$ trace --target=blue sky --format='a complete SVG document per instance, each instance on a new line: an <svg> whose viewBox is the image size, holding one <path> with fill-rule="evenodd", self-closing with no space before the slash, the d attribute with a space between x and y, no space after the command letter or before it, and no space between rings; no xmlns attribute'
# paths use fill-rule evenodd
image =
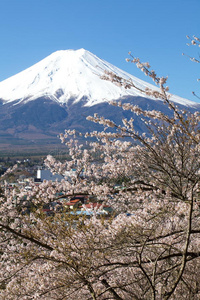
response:
<svg viewBox="0 0 200 300"><path fill-rule="evenodd" d="M186 56L182 56L183 51L189 55L198 57L200 53L200 48L187 46L186 35L195 35L200 36L200 0L0 0L0 81L5 79L31 66L55 51L59 50L84 48L122 69L141 79L151 82L132 64L125 62L129 51L144 61L148 61L160 76L169 76L168 84L170 88L170 92L194 101L198 101L192 94L192 90L200 94L200 84L196 79L200 78L199 65L189 61Z"/></svg>

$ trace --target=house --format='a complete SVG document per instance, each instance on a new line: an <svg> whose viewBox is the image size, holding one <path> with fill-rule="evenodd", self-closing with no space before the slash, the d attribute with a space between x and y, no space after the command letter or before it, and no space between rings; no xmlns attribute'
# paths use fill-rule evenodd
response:
<svg viewBox="0 0 200 300"><path fill-rule="evenodd" d="M76 195L72 197L69 200L69 196L61 195L61 197L59 197L59 201L62 202L63 206L64 206L69 209L72 210L79 208L84 204L87 203L88 199L88 195Z"/></svg>
<svg viewBox="0 0 200 300"><path fill-rule="evenodd" d="M70 208L68 209L72 210L76 209L82 205L82 203L80 199L75 199L71 200L68 202L64 204L64 206Z"/></svg>

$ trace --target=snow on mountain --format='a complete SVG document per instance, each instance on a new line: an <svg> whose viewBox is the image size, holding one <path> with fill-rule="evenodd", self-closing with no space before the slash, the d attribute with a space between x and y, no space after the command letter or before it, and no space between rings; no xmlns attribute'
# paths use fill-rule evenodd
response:
<svg viewBox="0 0 200 300"><path fill-rule="evenodd" d="M2 99L4 104L15 101L15 103L26 103L40 97L48 97L58 103L61 104L67 103L72 98L77 102L84 98L87 99L85 106L90 106L104 102L129 96L138 96L145 97L145 95L133 88L129 90L126 90L100 78L103 74L104 70L113 72L120 76L133 81L135 85L144 90L146 87L155 89L154 86L131 75L123 71L111 64L99 58L88 51L83 49L77 50L63 50L55 52L39 62L27 69L1 82L0 83L0 99ZM194 102L173 95L171 98L172 101L188 106L195 106Z"/></svg>

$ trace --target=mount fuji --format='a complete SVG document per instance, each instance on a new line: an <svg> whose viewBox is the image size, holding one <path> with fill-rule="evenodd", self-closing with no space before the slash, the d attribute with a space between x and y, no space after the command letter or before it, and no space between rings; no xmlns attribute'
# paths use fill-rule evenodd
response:
<svg viewBox="0 0 200 300"><path fill-rule="evenodd" d="M111 64L84 49L77 50L67 50L57 51L42 60L29 68L1 82L0 83L0 147L10 144L34 144L59 143L58 133L62 132L67 128L74 128L81 131L87 131L93 129L98 129L96 125L86 120L87 115L93 114L95 112L115 120L119 120L127 114L108 104L109 100L118 100L135 103L143 108L158 109L165 112L166 107L161 100L149 99L141 92L136 89L132 88L128 90L101 79L105 71L112 72L121 77L132 80L135 86L143 90L147 87L155 90L155 86L145 82L123 71ZM190 109L195 110L200 110L200 105L194 102L172 95L171 100L182 106L186 106ZM140 123L138 119L138 129L142 130Z"/></svg>

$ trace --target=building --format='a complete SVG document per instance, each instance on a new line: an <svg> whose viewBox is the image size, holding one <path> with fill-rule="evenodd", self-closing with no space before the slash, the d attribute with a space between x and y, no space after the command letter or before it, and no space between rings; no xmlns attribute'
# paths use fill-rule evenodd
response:
<svg viewBox="0 0 200 300"><path fill-rule="evenodd" d="M37 174L36 181L38 181L43 182L44 180L51 181L49 180L53 181L57 181L59 182L65 178L62 175L58 174L54 174L50 171L52 170L46 169L39 169L37 170Z"/></svg>

